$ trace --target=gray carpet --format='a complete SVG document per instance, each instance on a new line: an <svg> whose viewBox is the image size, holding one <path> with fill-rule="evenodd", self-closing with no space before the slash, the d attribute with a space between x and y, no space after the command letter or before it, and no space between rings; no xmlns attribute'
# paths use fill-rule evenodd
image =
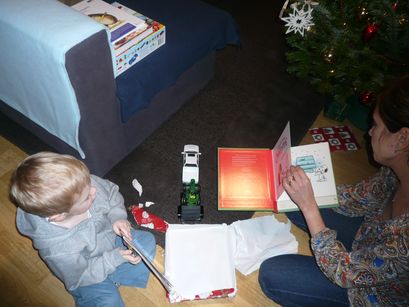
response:
<svg viewBox="0 0 409 307"><path fill-rule="evenodd" d="M218 212L217 207L217 147L273 147L287 121L291 121L291 132L294 146L299 142L323 106L323 97L315 93L307 83L299 80L287 73L285 55L286 45L282 22L278 20L278 13L282 5L281 1L257 1L252 4L226 0L213 0L208 2L227 10L231 13L239 25L242 42L241 48L229 47L218 52L215 77L206 87L133 152L109 172L106 177L119 185L127 205L137 204L141 202L152 201L156 204L146 209L171 223L179 223L177 212L182 187L181 180L183 146L190 143L199 145L201 153L200 168L200 178L202 203L204 207L204 217L200 223L230 223L237 220L250 218L254 212ZM134 177L144 186L141 198L131 184ZM154 231L159 244L164 246L164 235Z"/></svg>

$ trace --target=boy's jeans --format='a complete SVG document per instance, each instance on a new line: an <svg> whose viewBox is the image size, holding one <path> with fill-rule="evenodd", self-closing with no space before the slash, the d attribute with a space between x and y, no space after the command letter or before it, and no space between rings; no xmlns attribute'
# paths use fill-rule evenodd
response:
<svg viewBox="0 0 409 307"><path fill-rule="evenodd" d="M94 307L110 306L114 307L125 306L118 290L119 285L132 286L132 287L145 288L148 281L150 272L142 260L139 264L134 265L127 262L122 264L102 282L95 284L78 288L70 292L74 299L77 306L96 306ZM144 251L147 257L151 260L154 258L156 249L156 244L154 236L150 232L136 230L132 230L133 243ZM116 242L117 247L124 247L121 237L117 237Z"/></svg>

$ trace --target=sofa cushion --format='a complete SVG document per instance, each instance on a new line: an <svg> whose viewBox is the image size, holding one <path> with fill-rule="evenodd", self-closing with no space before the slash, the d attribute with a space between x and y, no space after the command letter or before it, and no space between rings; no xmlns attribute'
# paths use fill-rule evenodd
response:
<svg viewBox="0 0 409 307"><path fill-rule="evenodd" d="M117 77L117 96L120 100L122 120L126 122L134 113L146 107L154 95L163 89L175 83L178 77L188 68L207 55L216 50L221 49L228 44L239 44L239 37L237 25L229 13L198 0L158 0L154 1L148 0L119 0L120 3L153 19L165 25L166 29L166 44L158 49Z"/></svg>

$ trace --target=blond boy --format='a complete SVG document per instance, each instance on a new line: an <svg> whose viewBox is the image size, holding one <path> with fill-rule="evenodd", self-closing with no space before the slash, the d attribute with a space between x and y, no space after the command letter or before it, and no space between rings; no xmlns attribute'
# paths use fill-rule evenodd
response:
<svg viewBox="0 0 409 307"><path fill-rule="evenodd" d="M64 284L66 288L73 296L77 306L124 306L118 290L119 284L145 288L149 275L149 269L123 245L121 236L125 236L146 252L150 259L154 259L156 243L153 235L147 232L131 229L124 205L124 200L117 185L109 181L90 174L85 164L72 156L46 152L40 152L23 160L12 175L10 191L10 199L18 206L16 221L18 230L33 241L33 245L39 252L40 256L50 269Z"/></svg>

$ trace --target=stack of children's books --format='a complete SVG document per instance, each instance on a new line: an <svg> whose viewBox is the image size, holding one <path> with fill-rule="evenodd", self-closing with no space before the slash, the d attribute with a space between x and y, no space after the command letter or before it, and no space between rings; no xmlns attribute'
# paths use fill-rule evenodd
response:
<svg viewBox="0 0 409 307"><path fill-rule="evenodd" d="M114 58L114 70L115 76L119 75L157 49L166 43L166 37L165 26L117 2L110 4L100 0L84 0L72 6L72 7L107 27L111 36L110 40L112 53Z"/></svg>

